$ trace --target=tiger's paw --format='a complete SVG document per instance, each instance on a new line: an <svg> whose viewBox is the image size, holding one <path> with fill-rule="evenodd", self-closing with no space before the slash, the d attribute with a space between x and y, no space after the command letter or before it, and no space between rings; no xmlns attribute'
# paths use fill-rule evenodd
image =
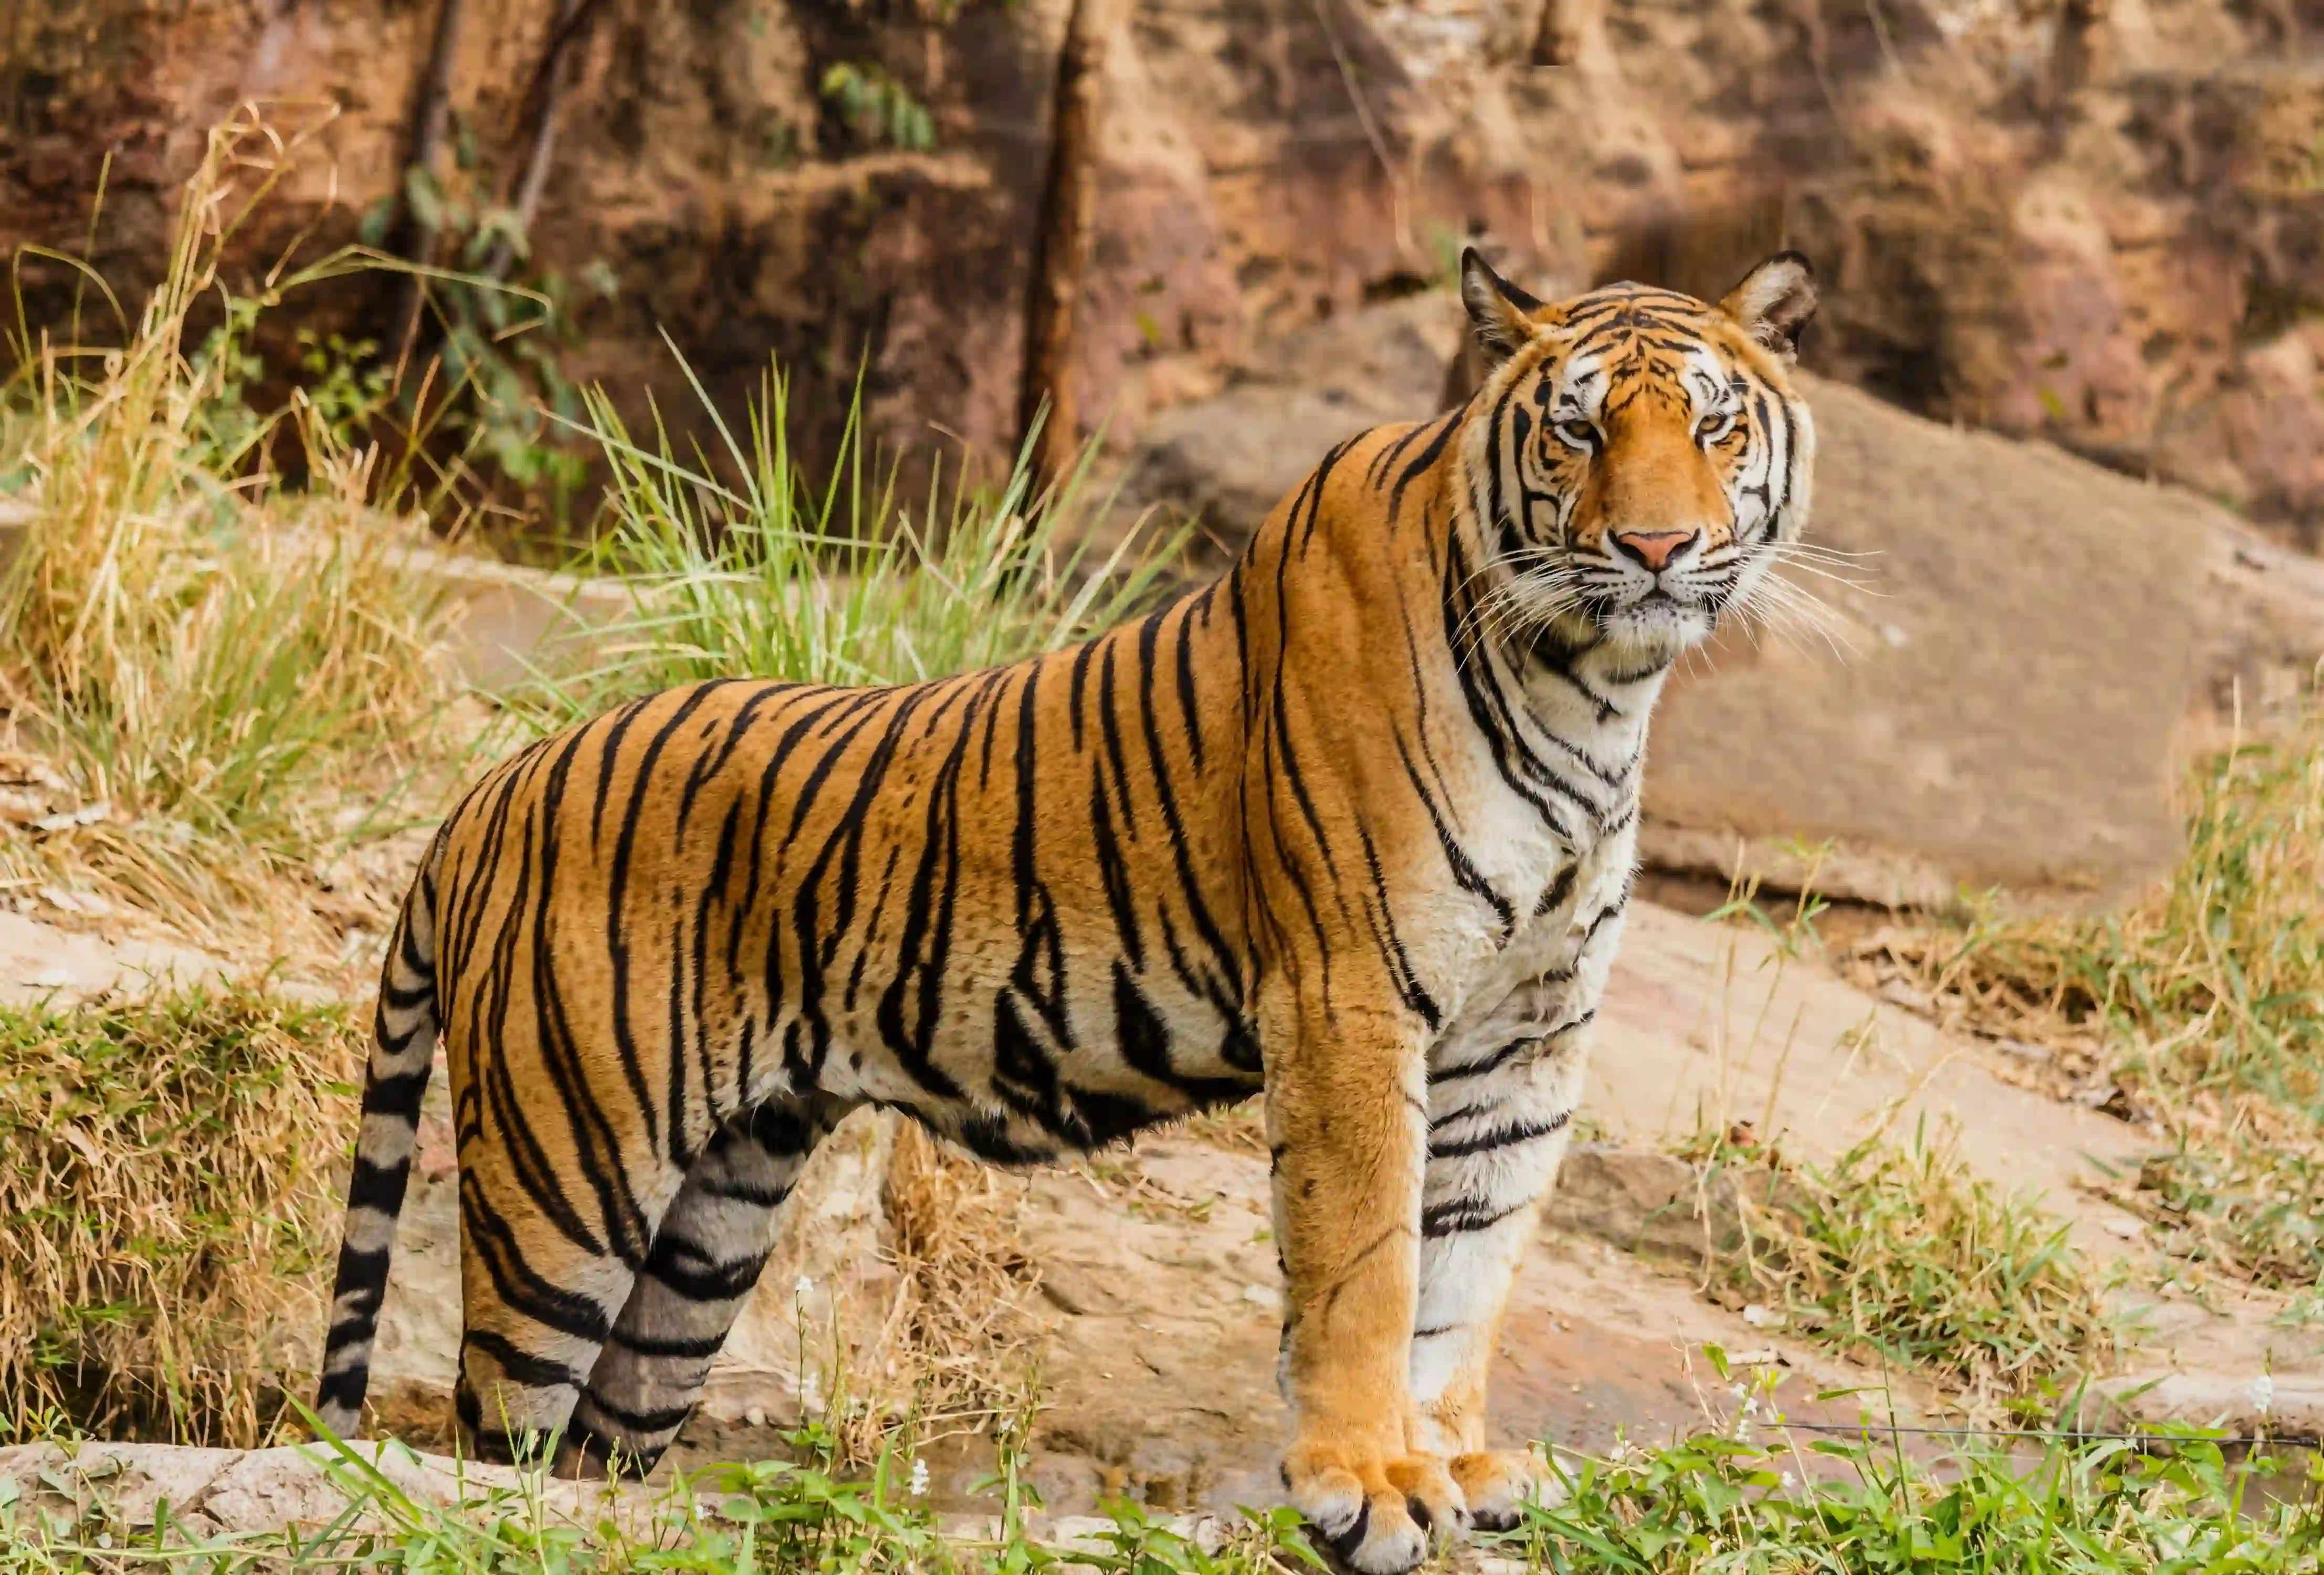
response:
<svg viewBox="0 0 2324 1575"><path fill-rule="evenodd" d="M1427 1553L1432 1537L1440 1543L1464 1535L1470 1524L1469 1509L1461 1489L1439 1457L1423 1454L1391 1455L1351 1442L1296 1442L1285 1458L1284 1475L1292 1503L1344 1566L1363 1575L1400 1575L1416 1566Z"/></svg>
<svg viewBox="0 0 2324 1575"><path fill-rule="evenodd" d="M1480 1530L1501 1532L1515 1528L1526 1503L1553 1505L1562 1494L1556 1480L1529 1451L1479 1451L1453 1458L1449 1471L1469 1506L1472 1524Z"/></svg>

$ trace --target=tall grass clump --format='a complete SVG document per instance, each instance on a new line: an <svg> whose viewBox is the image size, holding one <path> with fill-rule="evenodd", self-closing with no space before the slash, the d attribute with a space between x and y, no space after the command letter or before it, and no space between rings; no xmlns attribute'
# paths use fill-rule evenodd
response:
<svg viewBox="0 0 2324 1575"><path fill-rule="evenodd" d="M738 423L729 420L685 367L717 447L713 454L681 454L658 417L650 438L633 435L601 390L586 395L587 428L600 447L607 480L604 520L586 567L617 576L631 603L626 615L588 640L595 659L577 670L542 673L530 714L535 726L559 726L638 694L707 678L737 675L844 685L905 683L1001 664L1071 643L1108 627L1151 600L1184 536L1156 544L1134 530L1110 554L1090 551L1084 529L1099 506L1087 481L1088 459L1048 488L1037 487L1026 456L991 487L933 465L925 494L905 496L898 465L875 457L863 434L860 394L851 406L833 462L821 480L808 474L791 447L788 382L771 367Z"/></svg>
<svg viewBox="0 0 2324 1575"><path fill-rule="evenodd" d="M337 448L320 421L298 419L315 472L295 520L254 460L270 422L252 422L232 382L235 344L264 302L230 298L221 267L230 244L290 161L290 148L248 113L211 133L202 164L187 187L166 276L115 347L97 351L20 328L0 471L21 528L0 585L0 702L14 747L43 759L65 778L78 804L0 849L0 875L95 886L178 919L227 922L269 877L303 865L327 840L350 778L406 756L448 693L430 658L431 594L361 506L374 456ZM200 343L189 342L207 313L221 326ZM301 280L271 279L269 297Z"/></svg>
<svg viewBox="0 0 2324 1575"><path fill-rule="evenodd" d="M1886 943L1886 949L1930 986L1941 1009L1974 1028L2050 1046L2058 1076L2086 1083L2111 1078L2170 1139L2121 1191L2122 1200L2166 1228L2166 1246L2265 1285L2305 1285L2324 1273L2324 706L2315 704L2281 737L2237 743L2193 774L2184 853L2168 880L2120 913L2030 918L1991 915L1960 929Z"/></svg>
<svg viewBox="0 0 2324 1575"><path fill-rule="evenodd" d="M1743 1229L1718 1254L1711 1272L1732 1295L1774 1304L1791 1322L1838 1349L1914 1369L1960 1393L1975 1409L2050 1393L2111 1359L2113 1327L2098 1277L2068 1239L2068 1227L2023 1193L2003 1192L1969 1168L1949 1131L1933 1137L1922 1128L1902 1147L1876 1134L1824 1165L1778 1164L1770 1186L1737 1189ZM1717 1162L1762 1163L1769 1157L1758 1150L1721 1147Z"/></svg>
<svg viewBox="0 0 2324 1575"><path fill-rule="evenodd" d="M273 1331L318 1327L322 1314L319 1251L332 1209L331 1169L353 1116L350 1082L363 1048L358 1023L343 1009L298 1006L262 989L237 987L53 1009L0 1006L0 1444L53 1425L245 1447L259 1441L282 1355L268 1349Z"/></svg>

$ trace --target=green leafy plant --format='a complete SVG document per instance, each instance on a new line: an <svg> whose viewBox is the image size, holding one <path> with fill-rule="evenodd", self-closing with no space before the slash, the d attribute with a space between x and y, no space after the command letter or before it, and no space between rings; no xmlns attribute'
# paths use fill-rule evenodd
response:
<svg viewBox="0 0 2324 1575"><path fill-rule="evenodd" d="M1950 1131L1933 1141L1923 1128L1904 1148L1869 1138L1824 1166L1788 1164L1755 1147L1721 1145L1712 1165L1775 1165L1771 1186L1739 1191L1744 1227L1738 1245L1713 1264L1714 1281L1737 1298L1768 1303L1828 1343L1907 1366L1980 1399L2004 1401L2055 1393L2063 1382L2103 1366L2111 1356L2113 1325L2096 1276L2067 1239L2067 1227L2023 1193L2005 1193L1974 1174L1960 1156Z"/></svg>
<svg viewBox="0 0 2324 1575"><path fill-rule="evenodd" d="M899 83L877 64L839 61L825 69L819 88L859 141L872 145L881 142L904 151L925 151L936 145L936 129L933 115Z"/></svg>
<svg viewBox="0 0 2324 1575"><path fill-rule="evenodd" d="M602 261L591 262L573 280L557 269L537 268L512 281L496 276L495 267L530 260L530 240L513 209L473 196L474 177L442 182L425 170L412 170L401 199L439 240L449 262L419 270L442 375L429 379L408 371L400 394L407 426L457 438L457 451L520 491L534 507L561 520L586 476L586 464L568 441L572 423L581 413L580 391L565 369L565 359L579 340L573 310L584 293L607 299L618 293L619 280ZM397 204L383 200L367 212L360 235L368 246L383 243Z"/></svg>

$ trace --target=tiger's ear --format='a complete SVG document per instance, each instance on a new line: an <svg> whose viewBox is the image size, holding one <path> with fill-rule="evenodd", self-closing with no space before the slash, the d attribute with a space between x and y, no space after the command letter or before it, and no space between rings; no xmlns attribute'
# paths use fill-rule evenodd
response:
<svg viewBox="0 0 2324 1575"><path fill-rule="evenodd" d="M1530 316L1545 304L1521 289L1499 276L1473 246L1464 249L1462 260L1462 297L1488 369L1496 366L1528 340L1535 327Z"/></svg>
<svg viewBox="0 0 2324 1575"><path fill-rule="evenodd" d="M1788 362L1795 358L1800 335L1816 312L1821 298L1811 262L1797 251L1782 251L1757 265L1720 302L1720 310L1743 327L1755 340Z"/></svg>

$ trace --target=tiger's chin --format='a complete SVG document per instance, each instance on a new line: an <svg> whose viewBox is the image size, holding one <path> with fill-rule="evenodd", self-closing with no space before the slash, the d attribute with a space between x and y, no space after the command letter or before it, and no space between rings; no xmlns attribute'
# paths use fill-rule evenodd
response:
<svg viewBox="0 0 2324 1575"><path fill-rule="evenodd" d="M1592 612L1599 638L1614 651L1645 662L1667 663L1710 638L1717 619L1714 609L1699 602L1679 600L1661 593L1651 593L1624 605L1603 605Z"/></svg>

